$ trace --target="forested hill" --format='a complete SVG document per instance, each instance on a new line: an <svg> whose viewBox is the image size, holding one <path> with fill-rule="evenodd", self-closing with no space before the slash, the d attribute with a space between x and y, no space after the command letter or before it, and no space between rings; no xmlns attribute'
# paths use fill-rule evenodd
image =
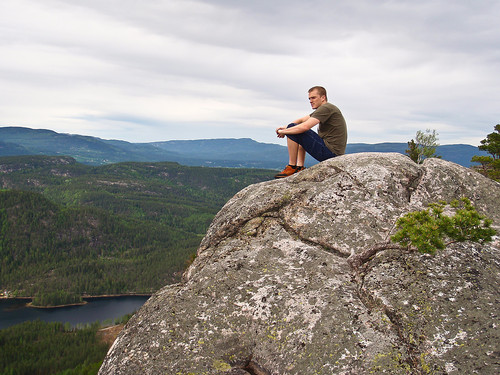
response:
<svg viewBox="0 0 500 375"><path fill-rule="evenodd" d="M160 161L174 161L184 165L199 166L257 168L281 169L288 159L286 147L276 144L260 143L248 138L236 139L217 139L174 141L162 141L147 143L132 143L116 140L105 140L94 137L58 133L48 130L41 130L18 127L0 127L0 156L31 155L69 155L79 162L91 165L100 165L118 162L129 161L153 162ZM470 159L475 155L488 155L472 145L456 144L439 146L436 153L445 159L467 167L471 165ZM382 143L376 144L348 143L346 153L371 152L396 152L404 154L408 143ZM315 165L316 161L308 156L307 165Z"/></svg>
<svg viewBox="0 0 500 375"><path fill-rule="evenodd" d="M273 178L270 170L190 167L169 162L157 163L119 163L100 166L83 165L68 157L19 156L15 157L0 157L0 203L0 290L13 292L19 296L30 296L61 290L78 295L86 294L93 295L131 293L150 293L167 284L178 280L187 260L195 253L200 241L213 217L227 200L247 185Z"/></svg>

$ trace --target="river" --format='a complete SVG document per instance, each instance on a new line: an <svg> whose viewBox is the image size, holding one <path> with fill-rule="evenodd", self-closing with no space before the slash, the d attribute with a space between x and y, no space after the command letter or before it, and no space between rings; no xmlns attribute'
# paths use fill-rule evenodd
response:
<svg viewBox="0 0 500 375"><path fill-rule="evenodd" d="M35 308L25 307L30 300L18 299L0 299L0 329L31 320L40 320L48 322L52 322L56 321L64 323L70 323L72 327L82 324L107 321L112 323L116 319L138 310L145 302L150 297L144 296L122 296L118 297L86 298L87 304L83 305L52 308Z"/></svg>

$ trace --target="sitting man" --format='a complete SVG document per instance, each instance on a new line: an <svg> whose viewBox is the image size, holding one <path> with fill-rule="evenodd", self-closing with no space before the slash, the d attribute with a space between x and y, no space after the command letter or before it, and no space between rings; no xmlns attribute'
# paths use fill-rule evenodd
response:
<svg viewBox="0 0 500 375"><path fill-rule="evenodd" d="M305 155L306 152L320 162L333 157L343 155L345 151L347 140L347 131L345 119L339 109L334 105L327 101L327 94L325 88L318 86L314 86L308 91L310 104L314 112L301 118L286 126L276 128L277 137L282 138L287 137L287 144L289 156L289 163L284 170L275 176L275 178L281 178L289 176L304 169ZM310 129L319 123L318 134Z"/></svg>

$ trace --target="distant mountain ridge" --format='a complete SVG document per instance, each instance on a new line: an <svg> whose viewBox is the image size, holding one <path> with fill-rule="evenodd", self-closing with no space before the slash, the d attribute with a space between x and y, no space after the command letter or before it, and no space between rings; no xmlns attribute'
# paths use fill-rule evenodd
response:
<svg viewBox="0 0 500 375"><path fill-rule="evenodd" d="M128 161L148 162L171 161L190 166L233 167L275 169L281 169L288 160L286 147L281 145L257 142L249 138L233 139L178 140L144 143L134 143L118 140L106 140L96 137L59 133L49 130L44 130L21 127L0 127L0 156L37 155L65 155L73 157L79 162L90 165L100 165ZM467 167L471 166L471 158L475 155L488 155L473 145L456 144L438 146L436 153L445 159ZM373 152L396 152L404 154L407 147L407 143L381 143L375 144L351 143L347 145L346 153ZM318 163L308 156L305 163L309 166Z"/></svg>

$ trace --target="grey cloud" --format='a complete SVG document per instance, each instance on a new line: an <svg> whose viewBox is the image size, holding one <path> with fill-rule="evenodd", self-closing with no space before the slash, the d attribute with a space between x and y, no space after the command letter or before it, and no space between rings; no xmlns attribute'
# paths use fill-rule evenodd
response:
<svg viewBox="0 0 500 375"><path fill-rule="evenodd" d="M52 103L64 103L70 91L82 105L78 107L48 107L47 118L38 121L50 123L54 113L75 111L74 119L95 123L109 121L123 104L122 123L129 123L129 129L141 121L160 127L178 117L178 107L189 106L189 102L215 104L205 124L220 123L222 128L231 119L231 133L248 132L250 123L272 124L301 114L309 109L305 92L312 84L326 85L333 99L348 113L352 141L395 141L393 129L398 128L408 138L420 129L435 125L450 142L454 140L453 128L461 139L478 139L489 133L500 116L497 90L500 80L497 76L500 44L496 15L500 13L500 3L496 1L392 0L315 1L167 0L136 1L132 0L41 0L5 0L0 6L0 54L9 57L0 62L0 84L14 92L24 92L18 97L0 95L0 99L9 106L0 111L10 121L26 122L15 108L24 99L23 112L29 114L30 102L44 86ZM199 119L186 109L185 121L200 124ZM9 7L19 13L7 18L1 7ZM376 135L370 134L368 128L380 129ZM276 141L270 128L268 141ZM81 115L87 113L95 114L86 118Z"/></svg>

